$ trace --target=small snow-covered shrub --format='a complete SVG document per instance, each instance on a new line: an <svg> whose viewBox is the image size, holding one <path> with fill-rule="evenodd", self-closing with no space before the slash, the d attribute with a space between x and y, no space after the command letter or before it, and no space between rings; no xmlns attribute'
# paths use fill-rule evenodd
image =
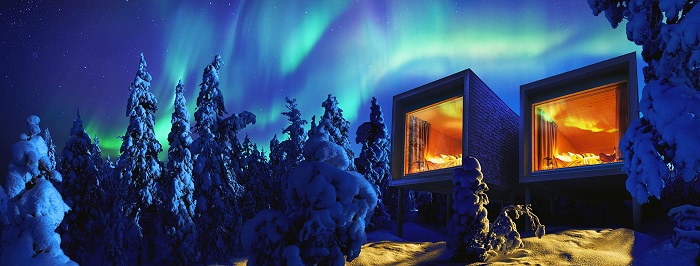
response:
<svg viewBox="0 0 700 266"><path fill-rule="evenodd" d="M672 238L674 246L677 246L681 240L686 240L698 245L700 245L700 207L689 205L683 205L672 209L668 212L668 216L675 221L676 225L674 229L674 234ZM696 264L700 265L700 250L695 259Z"/></svg>
<svg viewBox="0 0 700 266"><path fill-rule="evenodd" d="M489 245L490 249L502 254L506 254L512 252L514 249L521 248L523 244L516 226L513 220L508 214L509 212L513 214L515 219L518 219L521 215L525 215L529 216L530 226L534 231L536 237L541 238L545 233L545 226L541 224L538 217L532 212L530 204L524 205L512 205L504 207L494 223L491 223L489 235Z"/></svg>

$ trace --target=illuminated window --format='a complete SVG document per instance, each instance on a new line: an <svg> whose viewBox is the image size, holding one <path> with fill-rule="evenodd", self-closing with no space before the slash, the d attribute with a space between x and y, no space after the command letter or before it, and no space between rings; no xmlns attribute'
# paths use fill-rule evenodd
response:
<svg viewBox="0 0 700 266"><path fill-rule="evenodd" d="M621 161L617 146L623 133L619 128L625 128L629 125L628 116L628 107L626 90L627 86L626 82L622 82L591 89L533 104L533 127L533 152L532 157L533 171L601 164Z"/></svg>
<svg viewBox="0 0 700 266"><path fill-rule="evenodd" d="M405 154L404 158L404 173L408 174L453 167L462 165L462 135L463 113L463 97L455 97L406 114L405 142L404 149Z"/></svg>

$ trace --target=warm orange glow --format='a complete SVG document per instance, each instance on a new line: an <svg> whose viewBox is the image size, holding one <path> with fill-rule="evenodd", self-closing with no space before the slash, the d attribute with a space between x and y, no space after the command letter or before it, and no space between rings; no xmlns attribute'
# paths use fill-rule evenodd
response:
<svg viewBox="0 0 700 266"><path fill-rule="evenodd" d="M564 125L568 127L574 127L583 130L594 132L600 132L604 131L610 133L617 132L618 128L614 128L610 127L606 128L598 121L586 119L587 118L569 116L564 119Z"/></svg>
<svg viewBox="0 0 700 266"><path fill-rule="evenodd" d="M624 96L622 92L626 87L626 83L622 82L583 91L534 104L532 117L533 127L533 171L607 163L620 161L616 150L621 136L620 127L626 128L628 124L626 120L621 124L620 119L627 113Z"/></svg>
<svg viewBox="0 0 700 266"><path fill-rule="evenodd" d="M461 165L462 143L463 105L463 97L456 97L420 109L406 114L406 121L404 155L404 173L409 174L457 166Z"/></svg>

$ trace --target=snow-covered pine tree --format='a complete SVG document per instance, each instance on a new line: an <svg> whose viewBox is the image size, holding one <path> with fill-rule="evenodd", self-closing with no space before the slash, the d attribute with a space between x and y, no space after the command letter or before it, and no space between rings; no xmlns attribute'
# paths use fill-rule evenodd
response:
<svg viewBox="0 0 700 266"><path fill-rule="evenodd" d="M245 190L241 205L243 220L245 221L252 218L260 211L264 209L269 209L273 200L281 195L282 191L271 191L271 173L269 164L263 151L258 150L257 145L252 142L247 134L243 143L243 151L242 155L243 161L243 170L240 181L244 184Z"/></svg>
<svg viewBox="0 0 700 266"><path fill-rule="evenodd" d="M48 156L50 164L57 170L58 170L57 158L56 153L56 147L53 143L53 141L50 132L48 128L45 128L43 134L44 132L43 137L45 141L48 148L47 156Z"/></svg>
<svg viewBox="0 0 700 266"><path fill-rule="evenodd" d="M356 170L353 162L354 158L354 151L351 149L349 140L350 128L350 123L344 118L342 113L343 111L338 105L336 97L329 94L327 100L322 103L322 105L325 109L324 113L321 119L327 119L331 122L332 128L325 129L330 133L329 137L331 141L341 146L345 151L350 162L347 170Z"/></svg>
<svg viewBox="0 0 700 266"><path fill-rule="evenodd" d="M310 128L307 134L307 139L312 137L316 129L317 124L316 123L316 117L314 114L311 119L310 126Z"/></svg>
<svg viewBox="0 0 700 266"><path fill-rule="evenodd" d="M59 165L57 162L56 146L54 144L50 133L48 128L45 128L43 132L43 137L46 143L48 149L47 154L49 161L50 167L54 168L58 172L60 173ZM52 177L49 178L49 179L54 187L61 193L61 182Z"/></svg>
<svg viewBox="0 0 700 266"><path fill-rule="evenodd" d="M127 236L128 240L125 244L128 252L135 252L137 262L142 263L155 257L154 242L155 234L154 229L157 212L156 207L162 202L158 190L158 184L161 180L163 171L163 163L158 159L158 155L162 150L162 146L156 138L154 130L155 122L154 115L157 110L157 100L150 90L151 75L146 70L147 64L143 54L140 54L139 66L134 80L129 87L131 93L127 103L126 115L131 120L122 139L121 152L115 171L116 178L122 182L125 193L124 204L122 211L123 218L130 224L126 228L134 227ZM132 254L126 254L130 260Z"/></svg>
<svg viewBox="0 0 700 266"><path fill-rule="evenodd" d="M292 99L285 97L287 112L282 112L290 123L283 131L283 134L287 134L288 138L280 143L275 136L271 142L270 147L270 168L272 172L272 182L278 182L279 184L272 183L271 192L272 195L281 195L281 190L284 185L282 184L283 176L289 175L296 166L304 159L303 152L303 146L308 136L302 127L308 122L301 118L301 113L297 107L296 99ZM284 208L283 201L274 204L278 205L272 209L283 210ZM277 143L273 146L273 142ZM312 126L315 128L315 124Z"/></svg>
<svg viewBox="0 0 700 266"><path fill-rule="evenodd" d="M93 139L92 150L91 148L92 154L92 160L99 170L100 176L99 174L98 179L101 183L103 176L104 178L105 168L107 167L103 159L102 158L102 151L100 146L99 139L96 135Z"/></svg>
<svg viewBox="0 0 700 266"><path fill-rule="evenodd" d="M222 118L226 113L223 97L219 88L219 79L218 72L223 64L220 56L216 55L213 61L204 70L199 95L197 99L197 108L194 115L196 123L193 131L200 136L192 143L191 148L194 154L194 178L195 188L194 197L197 201L196 216L195 223L197 227L198 241L198 249L206 263L226 259L229 252L239 245L239 236L242 223L238 201L243 192L243 186L237 181L236 172L240 170L231 159L231 141L237 141L236 136L237 132L248 124L255 122L255 117L252 113L246 112L235 114L227 118Z"/></svg>
<svg viewBox="0 0 700 266"><path fill-rule="evenodd" d="M470 156L463 161L463 165L454 170L453 179L453 197L454 201L453 208L454 213L448 224L448 229L449 235L447 241L447 246L453 253L453 259L460 262L481 262L486 261L489 242L488 238L489 228L489 223L485 206L489 203L486 193L488 186L484 183L480 165L477 159Z"/></svg>
<svg viewBox="0 0 700 266"><path fill-rule="evenodd" d="M192 155L189 147L193 141L190 132L189 113L186 106L186 100L184 96L184 87L180 79L175 90L174 110L171 120L171 131L168 136L169 147L168 152L168 161L163 186L166 201L163 216L164 234L158 242L167 246L161 252L164 260L181 265L186 265L198 261L196 248L197 236L197 230L194 222L196 202L194 198L194 185L192 173L193 167Z"/></svg>
<svg viewBox="0 0 700 266"><path fill-rule="evenodd" d="M242 185L243 183L237 180L242 177L245 167L243 163L244 159L243 155L243 147L237 136L239 132L249 124L255 124L256 120L255 114L245 111L244 111L238 114L233 114L228 117L219 120L219 136L218 140L220 144L228 154L228 167L233 173L232 177L236 180L235 183ZM241 192L244 187L240 187Z"/></svg>
<svg viewBox="0 0 700 266"><path fill-rule="evenodd" d="M281 211L284 211L285 207L284 208L283 192L282 177L283 173L287 173L288 166L285 163L284 158L284 150L281 145L275 134L270 142L269 147L270 151L268 164L270 171L269 187L270 199L269 198L270 209Z"/></svg>
<svg viewBox="0 0 700 266"><path fill-rule="evenodd" d="M2 238L2 254L0 254L0 264L5 265L78 265L64 254L60 246L61 238L55 231L63 219L65 213L71 209L64 202L60 194L49 180L61 181L61 176L52 165L48 156L48 148L45 141L39 134L39 117L32 115L27 120L29 132L21 134L21 140L13 145L11 150L12 160L8 168L8 175L6 180L7 202L7 208L0 208L3 212L1 216L10 223L3 229Z"/></svg>
<svg viewBox="0 0 700 266"><path fill-rule="evenodd" d="M652 1L608 0L588 0L594 15L603 13L615 29L623 19L627 19L626 31L628 39L643 48L642 57L648 65L644 67L645 84L639 106L643 116L632 121L628 129L620 142L620 148L624 162L623 170L628 174L627 189L639 203L646 203L649 197L661 198L664 186L682 181L689 182L694 189L670 192L665 194L678 204L687 203L700 204L699 180L700 166L700 129L700 92L700 12L700 8L696 6L698 1L690 0L658 0Z"/></svg>
<svg viewBox="0 0 700 266"><path fill-rule="evenodd" d="M285 152L285 165L289 166L290 171L298 165L303 159L303 147L307 137L303 127L308 122L301 118L301 113L297 107L296 99L292 99L285 97L287 112L282 112L290 123L283 131L283 134L288 134L289 138L281 143ZM288 174L289 172L283 173Z"/></svg>
<svg viewBox="0 0 700 266"><path fill-rule="evenodd" d="M61 190L62 195L66 203L71 209L67 214L58 230L62 236L62 246L68 256L73 257L79 264L90 264L92 256L102 252L98 248L101 244L101 240L104 234L101 214L104 192L100 184L100 166L95 163L94 147L88 134L83 127L83 122L78 111L76 118L70 131L70 137L61 152L62 158L60 165L64 174Z"/></svg>
<svg viewBox="0 0 700 266"><path fill-rule="evenodd" d="M371 101L371 106L370 121L364 123L359 126L356 132L356 143L361 144L362 148L359 157L354 159L355 165L358 172L362 174L373 186L378 196L377 206L371 219L371 226L377 227L390 220L390 217L383 203L383 196L387 194L389 189L388 184L390 177L389 150L390 144L389 134L385 124L381 107L377 104L377 100L374 96Z"/></svg>

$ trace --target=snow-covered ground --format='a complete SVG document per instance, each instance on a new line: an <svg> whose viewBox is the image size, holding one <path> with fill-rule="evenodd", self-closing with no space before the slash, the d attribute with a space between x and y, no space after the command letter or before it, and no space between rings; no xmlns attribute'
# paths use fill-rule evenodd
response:
<svg viewBox="0 0 700 266"><path fill-rule="evenodd" d="M668 236L656 238L646 234L623 228L615 229L574 229L573 228L548 228L549 232L541 239L534 237L523 237L524 247L510 254L491 257L486 263L475 263L470 265L519 265L523 264L556 265L694 265L693 259L698 250L697 246L683 243L677 248L672 246ZM445 245L444 236L414 223L404 223L404 238L396 237L394 228L376 231L368 233L368 243L363 246L360 256L346 265L461 265L449 262L450 255ZM247 259L239 258L234 261L234 265L245 265ZM527 232L522 236L528 236Z"/></svg>

